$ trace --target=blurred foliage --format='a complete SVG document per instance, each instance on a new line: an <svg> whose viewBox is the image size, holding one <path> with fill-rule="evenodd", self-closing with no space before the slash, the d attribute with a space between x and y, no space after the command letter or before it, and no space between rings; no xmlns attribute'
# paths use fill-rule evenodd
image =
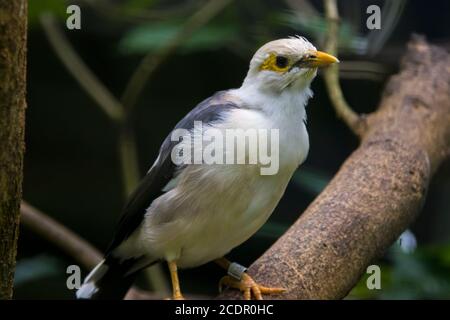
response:
<svg viewBox="0 0 450 320"><path fill-rule="evenodd" d="M29 15L28 13L29 21L29 26L34 27L39 21L39 16L47 12L50 12L57 17L61 18L61 19L67 16L66 11L68 5L65 0L32 0L28 1L28 5Z"/></svg>
<svg viewBox="0 0 450 320"><path fill-rule="evenodd" d="M323 16L315 15L307 15L295 13L282 13L277 16L281 23L284 24L298 31L298 33L314 39L324 39L328 25L326 20ZM343 19L340 25L339 36L339 46L341 50L356 51L360 49L362 40L364 41L362 36L358 34L355 26Z"/></svg>
<svg viewBox="0 0 450 320"><path fill-rule="evenodd" d="M420 247L412 253L406 253L401 250L398 245L394 245L387 253L384 261L379 264L381 269L381 290L369 290L366 286L366 282L369 275L365 274L354 289L353 289L347 298L378 299L450 299L450 246L426 246Z"/></svg>
<svg viewBox="0 0 450 320"><path fill-rule="evenodd" d="M162 2L158 0L127 0L129 1L125 1L121 4L124 9L131 10L141 10L155 5L159 2Z"/></svg>
<svg viewBox="0 0 450 320"><path fill-rule="evenodd" d="M14 299L74 299L74 290L69 290L66 285L67 276L66 269L70 261L65 260L62 255L51 255L47 253L36 255L28 258L24 258L17 261L14 283Z"/></svg>
<svg viewBox="0 0 450 320"><path fill-rule="evenodd" d="M14 280L14 284L15 288L22 286L30 282L44 278L51 277L59 273L65 269L64 264L58 259L52 256L45 254L41 254L33 257L29 258L22 259L17 262Z"/></svg>
<svg viewBox="0 0 450 320"><path fill-rule="evenodd" d="M119 44L119 49L121 53L132 54L144 54L148 52L156 51L161 48L180 31L183 25L180 21L171 21L144 25L136 27L127 32L121 40ZM237 25L228 23L230 24L209 24L199 30L180 44L180 53L191 53L200 50L215 50L232 41L238 31Z"/></svg>

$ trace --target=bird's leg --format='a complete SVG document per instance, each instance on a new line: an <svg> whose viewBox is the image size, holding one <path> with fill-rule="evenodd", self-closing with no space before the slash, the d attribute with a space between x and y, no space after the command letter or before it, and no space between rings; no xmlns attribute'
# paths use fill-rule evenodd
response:
<svg viewBox="0 0 450 320"><path fill-rule="evenodd" d="M225 286L232 288L239 289L243 294L245 300L250 300L253 293L256 300L263 300L262 294L276 294L281 293L286 290L282 288L271 288L262 286L257 283L245 272L245 268L237 264L233 263L223 257L214 261L217 263L217 264L228 271L228 275L224 276L219 283L219 290L221 291L222 287ZM239 268L232 268L237 266Z"/></svg>
<svg viewBox="0 0 450 320"><path fill-rule="evenodd" d="M175 261L168 261L168 265L170 272L173 290L173 299L176 300L184 300L184 298L181 293L178 276L177 265Z"/></svg>

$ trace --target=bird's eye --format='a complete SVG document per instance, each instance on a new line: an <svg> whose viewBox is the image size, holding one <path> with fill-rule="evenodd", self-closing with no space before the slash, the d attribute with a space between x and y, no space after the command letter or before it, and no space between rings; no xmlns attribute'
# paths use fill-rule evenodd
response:
<svg viewBox="0 0 450 320"><path fill-rule="evenodd" d="M280 68L285 68L288 64L288 59L286 57L282 56L277 56L276 59L276 66Z"/></svg>

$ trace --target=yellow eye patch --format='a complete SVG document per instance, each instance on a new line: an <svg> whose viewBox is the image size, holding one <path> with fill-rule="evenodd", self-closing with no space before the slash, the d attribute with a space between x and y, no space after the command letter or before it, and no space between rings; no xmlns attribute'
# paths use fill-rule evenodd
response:
<svg viewBox="0 0 450 320"><path fill-rule="evenodd" d="M260 66L260 70L264 70L273 71L281 73L285 72L289 69L290 65L290 62L288 58L284 56L280 56L273 53L271 53Z"/></svg>

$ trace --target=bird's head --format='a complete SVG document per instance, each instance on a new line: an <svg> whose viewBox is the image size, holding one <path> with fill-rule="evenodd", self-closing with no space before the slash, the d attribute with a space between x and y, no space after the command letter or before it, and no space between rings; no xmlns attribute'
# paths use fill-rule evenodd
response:
<svg viewBox="0 0 450 320"><path fill-rule="evenodd" d="M255 86L259 89L272 93L280 93L287 89L300 90L307 88L317 73L317 68L326 66L340 61L336 57L317 50L309 41L302 37L293 37L291 38L275 40L267 43L260 48L254 55L251 61L247 76L244 81L244 85L248 85Z"/></svg>

